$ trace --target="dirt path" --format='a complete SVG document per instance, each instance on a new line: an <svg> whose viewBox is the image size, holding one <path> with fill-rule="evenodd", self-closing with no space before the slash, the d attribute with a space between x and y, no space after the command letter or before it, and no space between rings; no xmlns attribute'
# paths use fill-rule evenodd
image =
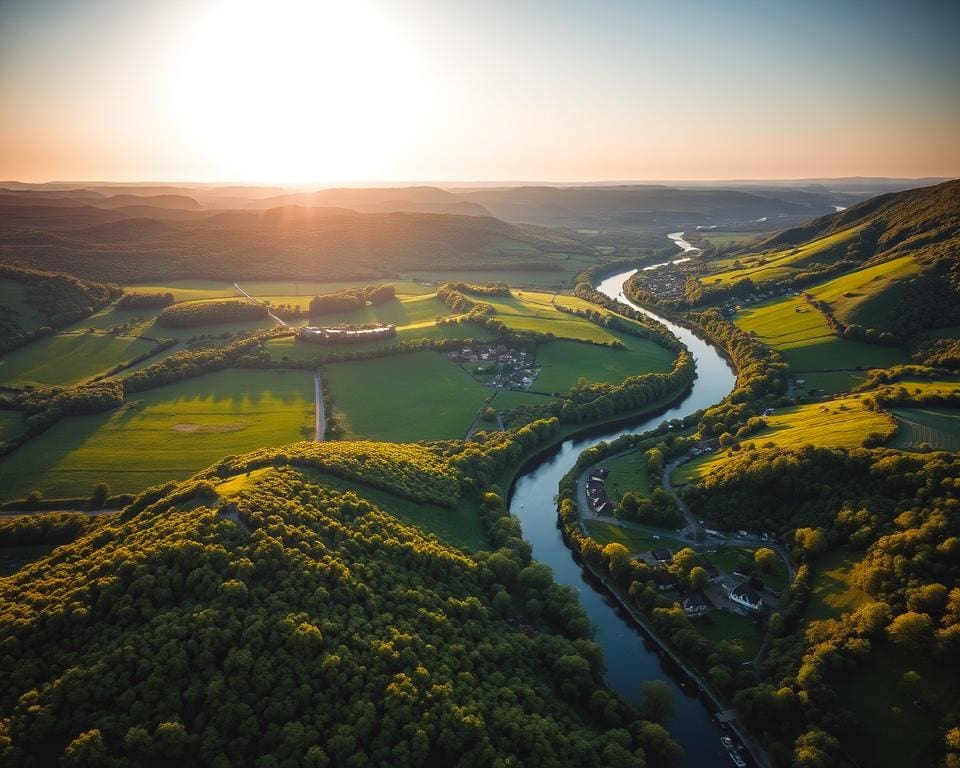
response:
<svg viewBox="0 0 960 768"><path fill-rule="evenodd" d="M234 282L233 286L241 295L262 306L268 306L248 293L239 286L238 283ZM286 327L291 327L288 323L271 312L268 307L268 315L278 323Z"/></svg>
<svg viewBox="0 0 960 768"><path fill-rule="evenodd" d="M315 442L323 442L325 435L326 421L321 376L318 368L315 372L314 384L315 382Z"/></svg>

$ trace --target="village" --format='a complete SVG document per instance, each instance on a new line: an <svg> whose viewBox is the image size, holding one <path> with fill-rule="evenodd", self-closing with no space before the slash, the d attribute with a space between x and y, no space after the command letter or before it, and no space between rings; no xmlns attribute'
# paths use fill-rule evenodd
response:
<svg viewBox="0 0 960 768"><path fill-rule="evenodd" d="M529 390L542 369L535 364L533 352L508 347L502 344L496 344L468 346L449 352L447 357L452 361L459 364L478 381L494 389L501 390Z"/></svg>
<svg viewBox="0 0 960 768"><path fill-rule="evenodd" d="M675 552L666 546L660 546L635 554L633 558L651 568L653 582L660 592L676 594L686 616L692 619L705 617L710 610L718 610L758 619L767 613L771 605L777 601L777 594L765 586L755 565L739 559L726 571L710 561L710 555L717 555L716 560L730 560L727 544L728 535L721 531L718 523L710 520L699 521L706 534L714 539L707 549L696 547L698 563L706 572L706 582L701 589L691 590L678 573L674 561ZM593 515L614 517L616 505L606 491L607 468L598 468L591 471L586 480L586 498ZM746 540L758 538L762 541L772 541L768 534L752 535L746 531L738 531L735 539ZM708 442L690 449L693 456L711 452L717 448Z"/></svg>

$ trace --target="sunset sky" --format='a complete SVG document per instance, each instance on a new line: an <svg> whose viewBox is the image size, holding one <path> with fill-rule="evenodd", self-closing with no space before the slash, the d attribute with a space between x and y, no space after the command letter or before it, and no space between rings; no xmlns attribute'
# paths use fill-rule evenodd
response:
<svg viewBox="0 0 960 768"><path fill-rule="evenodd" d="M545 180L792 178L836 176L960 176L960 2L683 1L355 0L339 3L322 0L0 0L0 178L32 181L79 179L278 182L320 184L434 180Z"/></svg>

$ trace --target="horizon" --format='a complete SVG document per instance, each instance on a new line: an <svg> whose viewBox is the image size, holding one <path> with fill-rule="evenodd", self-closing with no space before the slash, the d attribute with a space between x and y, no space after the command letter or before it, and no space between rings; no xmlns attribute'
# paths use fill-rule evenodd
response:
<svg viewBox="0 0 960 768"><path fill-rule="evenodd" d="M720 9L701 0L670 5L609 0L588 9L570 2L449 6L436 0L363 0L343 6L328 0L157 2L146 0L8 2L0 5L0 177L38 183L48 179L100 178L121 183L177 178L192 183L304 186L402 186L439 178L450 184L524 184L519 178L565 185L615 183L776 181L836 178L955 178L960 176L960 94L955 87L960 55L950 36L960 23L960 5L932 0L909 6L891 0L870 4L870 14L824 2L776 7L750 0Z"/></svg>

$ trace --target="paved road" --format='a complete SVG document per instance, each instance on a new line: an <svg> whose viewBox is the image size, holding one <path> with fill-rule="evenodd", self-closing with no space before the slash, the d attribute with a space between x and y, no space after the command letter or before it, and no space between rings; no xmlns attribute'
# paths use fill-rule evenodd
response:
<svg viewBox="0 0 960 768"><path fill-rule="evenodd" d="M238 283L234 282L233 286L241 294L252 301L263 306L268 306L248 293L239 286ZM291 327L288 323L279 317L272 313L268 307L268 315L278 323L286 327Z"/></svg>
<svg viewBox="0 0 960 768"><path fill-rule="evenodd" d="M315 413L315 441L322 442L325 437L326 420L321 377L319 370L315 370L315 400L316 404Z"/></svg>
<svg viewBox="0 0 960 768"><path fill-rule="evenodd" d="M672 473L684 460L683 456L665 465L663 473L662 487L669 493L676 503L683 514L689 529L697 541L703 541L706 535L702 527L699 522L690 510L686 502L681 498L672 485L671 480Z"/></svg>

